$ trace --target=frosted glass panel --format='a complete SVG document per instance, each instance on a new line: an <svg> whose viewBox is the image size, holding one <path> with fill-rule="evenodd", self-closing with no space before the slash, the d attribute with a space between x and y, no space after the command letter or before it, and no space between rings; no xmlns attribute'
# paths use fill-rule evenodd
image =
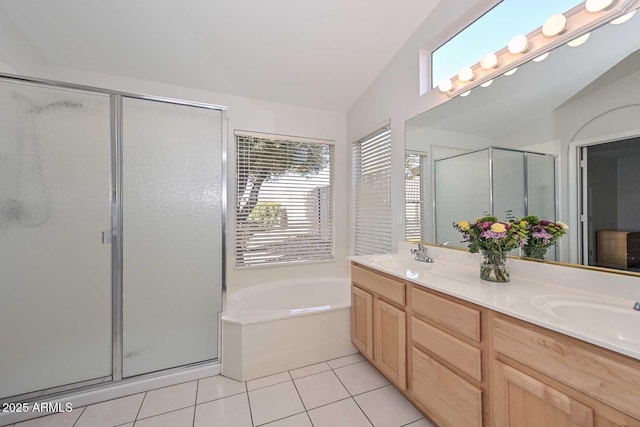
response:
<svg viewBox="0 0 640 427"><path fill-rule="evenodd" d="M472 221L486 212L490 212L491 207L489 201L489 163L488 150L461 155L457 157L441 160L435 162L435 195L436 217L436 239L438 244L449 241L451 246L458 247L466 247L465 243L460 243L463 236L452 227L452 223L464 220Z"/></svg>
<svg viewBox="0 0 640 427"><path fill-rule="evenodd" d="M555 157L527 153L528 212L532 215L535 215L542 219L556 221L555 200ZM551 259L556 259L555 246L548 249L548 257Z"/></svg>
<svg viewBox="0 0 640 427"><path fill-rule="evenodd" d="M110 125L108 96L17 83L0 79L0 399L11 396L111 375L111 246L101 242L101 231L111 229L110 206Z"/></svg>
<svg viewBox="0 0 640 427"><path fill-rule="evenodd" d="M492 149L493 163L493 189L494 207L493 214L502 220L506 219L507 211L512 211L512 215L518 218L524 216L525 200L524 159L524 153L498 149Z"/></svg>
<svg viewBox="0 0 640 427"><path fill-rule="evenodd" d="M127 377L205 360L217 358L218 313L221 309L222 275L222 255L221 112L217 111L152 101L124 98L123 113L123 342L124 351L123 375Z"/></svg>
<svg viewBox="0 0 640 427"><path fill-rule="evenodd" d="M529 213L545 219L555 220L555 157L528 153L527 158L528 201Z"/></svg>

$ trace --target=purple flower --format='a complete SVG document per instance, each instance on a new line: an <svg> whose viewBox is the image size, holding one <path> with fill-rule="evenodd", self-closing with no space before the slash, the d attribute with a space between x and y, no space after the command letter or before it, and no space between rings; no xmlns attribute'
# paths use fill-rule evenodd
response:
<svg viewBox="0 0 640 427"><path fill-rule="evenodd" d="M545 230L541 230L543 231L534 231L531 236L535 239L542 239L543 243L543 244L548 245L550 244L550 241L553 236L548 232Z"/></svg>
<svg viewBox="0 0 640 427"><path fill-rule="evenodd" d="M491 225L490 222L486 221L482 224L482 228L485 230L489 229Z"/></svg>
<svg viewBox="0 0 640 427"><path fill-rule="evenodd" d="M505 232L496 232L489 230L488 230L481 233L480 237L487 239L491 239L495 241L497 241L505 237L507 233Z"/></svg>
<svg viewBox="0 0 640 427"><path fill-rule="evenodd" d="M545 226L549 225L551 222L547 220L540 220L539 223L540 225Z"/></svg>

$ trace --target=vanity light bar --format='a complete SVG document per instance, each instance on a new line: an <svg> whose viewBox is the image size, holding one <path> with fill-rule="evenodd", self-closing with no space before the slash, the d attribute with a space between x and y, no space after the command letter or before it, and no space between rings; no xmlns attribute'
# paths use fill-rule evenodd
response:
<svg viewBox="0 0 640 427"><path fill-rule="evenodd" d="M490 53L484 56L480 62L470 67L463 68L457 76L445 80L438 85L439 91L451 97L465 94L477 86L487 87L492 83L493 79L501 75L511 76L519 66L533 60L537 62L544 60L548 56L550 51L564 44L574 47L581 45L588 39L591 31L606 23L618 24L628 21L640 6L639 0L588 0L583 4L579 5L561 15L553 15L546 20L543 26L526 35L519 35L513 38L506 47L495 53Z"/></svg>

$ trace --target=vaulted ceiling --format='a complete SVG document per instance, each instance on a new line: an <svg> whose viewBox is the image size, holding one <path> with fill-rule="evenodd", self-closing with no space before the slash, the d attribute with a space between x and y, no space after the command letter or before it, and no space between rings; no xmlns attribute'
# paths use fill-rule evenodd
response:
<svg viewBox="0 0 640 427"><path fill-rule="evenodd" d="M334 111L346 111L359 97L404 43L433 10L439 0L184 0L0 0L0 6L49 65L65 67L190 87L272 101Z"/></svg>

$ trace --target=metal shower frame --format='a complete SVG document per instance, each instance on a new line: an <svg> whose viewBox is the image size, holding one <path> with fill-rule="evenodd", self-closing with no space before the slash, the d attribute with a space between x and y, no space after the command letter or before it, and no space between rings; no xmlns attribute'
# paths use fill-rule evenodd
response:
<svg viewBox="0 0 640 427"><path fill-rule="evenodd" d="M106 385L110 386L127 381L138 381L142 379L187 371L195 367L219 364L221 355L220 330L216 331L218 342L218 353L217 358L168 369L127 378L123 378L123 279L122 275L123 257L123 235L122 220L123 216L122 193L123 176L122 163L122 139L123 99L128 98L159 102L218 111L221 111L221 173L222 177L221 184L222 253L221 268L222 292L226 291L226 243L227 199L227 106L114 90L77 84L10 74L0 72L0 79L35 86L65 89L109 96L110 110L111 194L110 192L111 233L103 235L103 239L109 236L111 245L112 313L112 375L45 389L0 399L0 403L13 402L31 402L44 397L49 399L73 392L102 388Z"/></svg>

